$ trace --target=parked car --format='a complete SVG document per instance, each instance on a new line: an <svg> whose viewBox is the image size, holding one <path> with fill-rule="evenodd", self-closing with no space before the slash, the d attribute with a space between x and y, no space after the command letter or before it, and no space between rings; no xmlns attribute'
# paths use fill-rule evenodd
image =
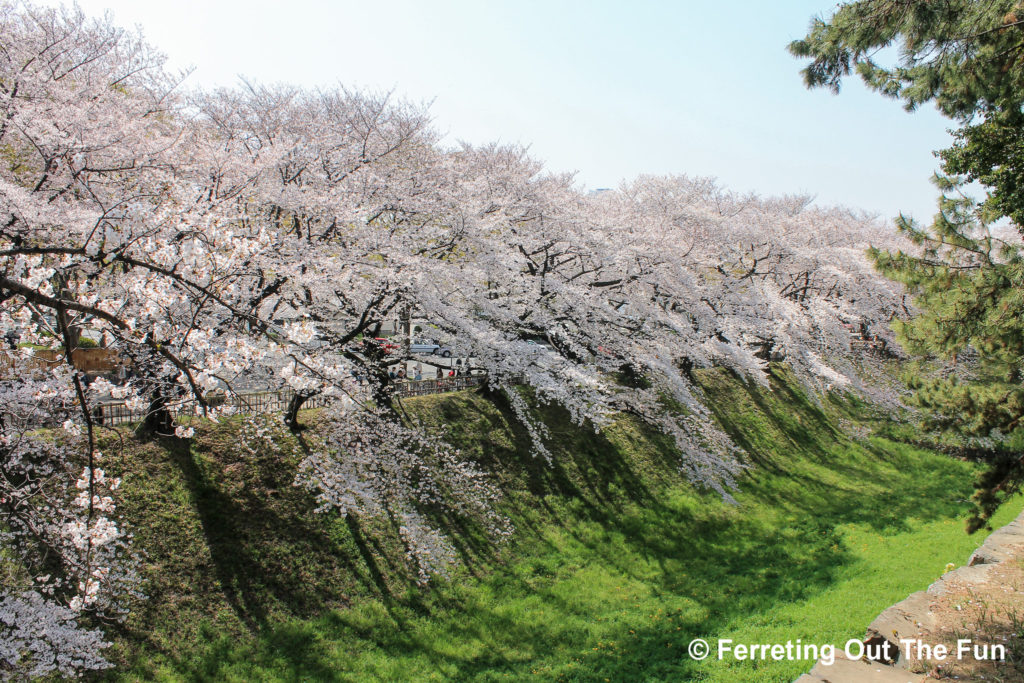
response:
<svg viewBox="0 0 1024 683"><path fill-rule="evenodd" d="M371 346L375 346L386 354L391 354L400 350L401 346L388 339L379 337L377 338L363 338L362 343L364 351Z"/></svg>
<svg viewBox="0 0 1024 683"><path fill-rule="evenodd" d="M410 353L439 355L445 358L452 357L452 349L444 347L434 342L423 340L413 340L410 345Z"/></svg>
<svg viewBox="0 0 1024 683"><path fill-rule="evenodd" d="M526 340L526 342L533 349L542 352L552 352L553 350L551 346L547 342L531 339Z"/></svg>

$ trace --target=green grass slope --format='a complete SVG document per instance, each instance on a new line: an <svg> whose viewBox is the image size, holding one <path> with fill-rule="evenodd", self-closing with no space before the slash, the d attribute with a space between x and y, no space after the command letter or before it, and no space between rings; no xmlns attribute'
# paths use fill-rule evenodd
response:
<svg viewBox="0 0 1024 683"><path fill-rule="evenodd" d="M531 456L526 437L503 408L472 392L406 400L409 417L446 430L467 455L494 473L518 533L509 545L495 549L470 534L457 545L464 564L449 579L423 591L406 576L396 532L386 521L346 519L316 512L311 495L290 485L304 444L291 440L282 455L241 453L232 425L199 430L190 450L155 443L110 450L108 471L125 470L125 509L144 554L149 601L116 634L112 656L123 664L110 677L121 680L334 681L791 681L812 662L694 662L685 651L692 638L730 638L742 643L840 643L857 636L879 611L938 578L947 562L962 563L983 535L966 536L962 522L975 468L966 463L881 439L853 441L836 426L861 419L854 402L813 404L779 371L772 392L747 385L724 373L711 371L701 377L720 422L749 453L751 468L741 479L737 506L693 489L677 472L678 459L664 439L625 417L601 435L574 427L554 408L537 408L552 430L553 465ZM1020 510L1016 502L994 521L1003 524Z"/></svg>

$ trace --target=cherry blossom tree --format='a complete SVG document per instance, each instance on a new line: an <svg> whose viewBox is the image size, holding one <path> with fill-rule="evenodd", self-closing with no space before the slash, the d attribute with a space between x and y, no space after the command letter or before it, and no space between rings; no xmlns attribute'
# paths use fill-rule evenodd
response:
<svg viewBox="0 0 1024 683"><path fill-rule="evenodd" d="M4 511L2 530L4 584L0 592L0 674L5 675L73 674L82 669L103 667L101 634L90 624L122 617L138 586L133 557L116 514L114 495L120 480L104 473L89 407L102 386L89 387L70 363L85 319L99 320L113 334L132 336L135 316L120 314L125 308L105 271L128 275L128 243L143 239L146 231L119 233L116 226L129 223L147 207L158 207L159 185L167 172L162 159L177 135L166 99L175 82L160 70L162 59L138 38L100 21L89 21L78 10L47 10L4 2L0 6L0 146L6 159L0 178L0 324L21 342L61 349L66 360L40 376L5 381L0 396L0 507ZM63 426L61 435L39 436L29 430L43 422ZM14 349L3 352L10 361L31 351ZM159 344L151 336L147 347L159 354Z"/></svg>

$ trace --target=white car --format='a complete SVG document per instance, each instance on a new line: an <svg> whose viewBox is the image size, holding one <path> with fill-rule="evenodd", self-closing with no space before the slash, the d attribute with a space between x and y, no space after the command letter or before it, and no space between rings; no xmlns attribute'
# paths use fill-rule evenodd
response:
<svg viewBox="0 0 1024 683"><path fill-rule="evenodd" d="M410 352L416 354L425 354L440 355L441 357L448 358L452 356L452 349L443 347L436 343L422 340L417 340L410 343Z"/></svg>
<svg viewBox="0 0 1024 683"><path fill-rule="evenodd" d="M525 341L533 348L539 351L546 352L552 352L553 350L551 346L545 342L530 339Z"/></svg>

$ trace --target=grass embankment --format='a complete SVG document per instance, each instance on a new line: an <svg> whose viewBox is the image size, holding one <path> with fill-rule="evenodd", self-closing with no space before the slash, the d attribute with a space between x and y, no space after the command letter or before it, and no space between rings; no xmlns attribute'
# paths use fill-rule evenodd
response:
<svg viewBox="0 0 1024 683"><path fill-rule="evenodd" d="M556 409L541 410L553 434L554 465L532 457L525 436L505 412L474 393L451 394L405 401L412 418L445 427L467 454L495 474L518 532L511 545L496 551L470 541L459 546L466 565L448 581L421 592L404 577L396 535L385 523L314 514L312 496L291 486L301 447L292 442L288 457L239 454L230 427L199 430L190 453L149 444L123 450L126 508L147 557L150 602L128 622L113 654L129 663L115 676L169 680L283 680L792 681L811 662L736 663L691 661L685 647L695 637L753 642L841 643L860 634L878 611L934 581L948 562L962 563L982 537L964 535L962 519L975 468L966 463L884 440L853 441L838 430L839 419L859 419L856 405L830 403L820 410L781 376L772 394L715 371L702 376L721 423L750 454L753 468L742 477L737 507L693 490L676 472L677 460L664 440L625 418L601 436L573 428ZM993 522L1002 525L1020 510L1016 503Z"/></svg>

